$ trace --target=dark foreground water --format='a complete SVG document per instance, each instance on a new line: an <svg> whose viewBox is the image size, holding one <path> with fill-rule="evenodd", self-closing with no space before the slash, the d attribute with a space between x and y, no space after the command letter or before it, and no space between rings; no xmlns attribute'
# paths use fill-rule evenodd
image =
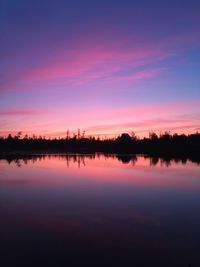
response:
<svg viewBox="0 0 200 267"><path fill-rule="evenodd" d="M146 158L142 156L116 156L90 155L52 156L31 156L16 160L11 158L0 160L0 266L56 266L168 266L173 267L182 266L200 266L200 165L187 161L165 161L155 158Z"/></svg>

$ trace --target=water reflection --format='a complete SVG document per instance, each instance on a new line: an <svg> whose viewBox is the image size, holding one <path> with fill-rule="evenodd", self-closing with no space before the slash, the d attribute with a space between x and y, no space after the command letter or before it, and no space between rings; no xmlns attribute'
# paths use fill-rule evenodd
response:
<svg viewBox="0 0 200 267"><path fill-rule="evenodd" d="M0 249L1 253L0 266L79 266L83 265L100 266L188 266L200 266L199 251L200 238L197 233L200 225L200 166L189 159L175 159L152 157L137 155L106 155L98 154L37 155L12 157L8 156L0 161Z"/></svg>
<svg viewBox="0 0 200 267"><path fill-rule="evenodd" d="M0 160L2 159L6 160L8 164L12 164L12 163L16 164L17 167L21 167L30 163L34 163L38 161L43 161L46 159L52 159L56 157L58 159L65 160L67 164L67 167L70 167L70 163L76 163L78 168L82 167L86 165L85 160L86 162L86 159L92 160L99 159L102 157L106 159L108 159L117 160L123 164L130 164L133 166L137 163L139 155L129 154L124 155L120 154L109 154L95 153L93 154L53 154L23 155L12 155L0 156ZM146 155L142 156L149 161L149 166L156 166L156 165L168 167L174 164L187 164L187 162L192 162L197 164L198 165L200 164L200 160L196 157L184 157L186 158L180 157L182 158L176 157L158 157Z"/></svg>

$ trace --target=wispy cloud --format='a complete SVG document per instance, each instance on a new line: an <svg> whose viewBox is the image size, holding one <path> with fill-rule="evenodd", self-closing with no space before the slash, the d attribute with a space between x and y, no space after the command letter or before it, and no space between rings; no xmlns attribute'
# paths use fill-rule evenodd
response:
<svg viewBox="0 0 200 267"><path fill-rule="evenodd" d="M129 74L129 75L119 77L119 80L131 80L135 81L138 80L145 79L153 77L159 73L160 73L161 70L163 70L163 68L160 68L158 69L144 70Z"/></svg>
<svg viewBox="0 0 200 267"><path fill-rule="evenodd" d="M108 82L113 80L127 82L132 82L153 77L160 73L166 66L159 67L155 68L155 64L166 59L172 58L190 45L194 43L199 39L193 36L195 35L187 34L176 37L172 36L171 38L160 40L155 44L151 44L145 43L143 35L136 37L127 36L123 40L119 39L114 41L105 39L99 44L92 41L93 35L92 33L88 35L88 40L81 36L77 39L71 40L71 49L66 49L64 45L57 43L57 48L55 44L45 56L36 57L34 64L28 64L29 55L27 50L21 61L25 63L20 66L13 64L10 69L5 69L0 84L0 91L4 92L7 90L21 90L26 89L35 83L42 85L38 90L49 86L48 82L55 82L54 86L60 83L64 86L72 84L77 85L87 84L93 81ZM30 55L35 51L30 49ZM140 71L136 70L139 68L143 70Z"/></svg>
<svg viewBox="0 0 200 267"><path fill-rule="evenodd" d="M164 127L165 129L172 128L177 129L182 128L193 127L194 129L199 125L197 124L192 124L188 126L189 125L184 123L188 123L191 121L189 120L184 120L178 119L180 118L169 120L170 119L158 118L156 119L145 120L139 121L127 122L125 123L123 122L115 124L96 125L92 126L86 128L86 131L97 132L102 131L104 132L113 130L118 131L124 130L123 129L127 131L134 130L136 131L142 129L146 131L148 131L148 129L156 129L156 130L160 129ZM176 126L179 125L181 126Z"/></svg>
<svg viewBox="0 0 200 267"><path fill-rule="evenodd" d="M27 82L58 81L62 79L76 83L87 83L91 81L108 78L114 75L121 76L120 72L128 71L128 70L156 62L173 55L158 45L154 46L140 45L136 43L130 48L125 47L127 44L121 41L114 45L111 43L105 41L105 46L91 45L91 46L75 48L69 51L64 49L58 52L56 59L51 58L47 58L30 67L14 69L10 72L5 73L3 81L1 83L0 89L11 88L18 85L18 90L21 82ZM136 80L156 75L156 70L149 70L134 74L130 77L123 77L129 79Z"/></svg>
<svg viewBox="0 0 200 267"><path fill-rule="evenodd" d="M25 110L0 110L0 116L30 116L37 115L41 114L41 111Z"/></svg>

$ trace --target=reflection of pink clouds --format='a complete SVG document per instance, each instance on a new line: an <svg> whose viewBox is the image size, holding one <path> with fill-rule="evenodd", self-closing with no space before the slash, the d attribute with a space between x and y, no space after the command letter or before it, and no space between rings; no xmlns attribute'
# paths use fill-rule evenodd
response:
<svg viewBox="0 0 200 267"><path fill-rule="evenodd" d="M93 248L102 246L116 245L116 237L120 238L121 242L125 242L126 245L131 242L133 244L144 245L150 242L152 246L153 239L145 238L145 233L137 235L134 231L134 239L127 230L127 224L134 223L142 225L149 225L158 226L160 225L158 216L150 215L145 212L140 212L136 211L131 207L125 210L112 208L108 211L106 207L101 207L96 213L95 209L83 201L81 204L81 211L76 207L73 208L73 212L67 216L57 213L56 217L54 208L49 212L45 210L45 206L41 205L39 209L35 211L33 208L28 206L28 203L14 203L11 201L10 205L5 208L7 213L1 212L3 224L5 222L7 226L11 226L13 221L19 228L26 229L27 228L45 232L49 231L65 238L69 237L65 240L70 246L72 241L79 245L83 244L84 250L87 243L87 247L92 245ZM43 213L37 212L43 207ZM115 236L115 238L106 238L109 236ZM100 228L100 232L96 230ZM123 231L123 237L121 234Z"/></svg>
<svg viewBox="0 0 200 267"><path fill-rule="evenodd" d="M76 192L82 191L86 184L91 187L96 186L112 184L114 186L129 185L134 187L143 188L177 189L181 190L200 191L199 174L199 167L189 161L186 165L172 161L170 166L166 168L166 164L161 161L159 161L157 165L150 168L150 158L138 157L136 162L124 165L124 164L113 157L105 157L101 154L98 158L82 157L78 156L70 157L68 164L65 157L54 156L46 157L41 160L33 162L29 161L28 165L21 164L21 170L18 178L17 166L13 165L9 166L4 164L4 171L9 172L9 179L0 178L0 184L12 186L36 186L38 185L43 186L47 185L56 187L62 185L72 189L76 188ZM34 167L35 173L30 175L30 168Z"/></svg>

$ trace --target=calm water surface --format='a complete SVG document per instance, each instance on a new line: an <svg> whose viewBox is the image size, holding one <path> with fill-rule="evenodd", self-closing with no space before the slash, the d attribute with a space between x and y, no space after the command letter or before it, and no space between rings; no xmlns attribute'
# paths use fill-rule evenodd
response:
<svg viewBox="0 0 200 267"><path fill-rule="evenodd" d="M86 155L32 156L16 160L0 159L0 266L83 266L87 265L96 266L109 266L113 265L126 266L189 266L200 266L200 167L197 163L177 161L165 161L155 158L145 158L144 156Z"/></svg>

